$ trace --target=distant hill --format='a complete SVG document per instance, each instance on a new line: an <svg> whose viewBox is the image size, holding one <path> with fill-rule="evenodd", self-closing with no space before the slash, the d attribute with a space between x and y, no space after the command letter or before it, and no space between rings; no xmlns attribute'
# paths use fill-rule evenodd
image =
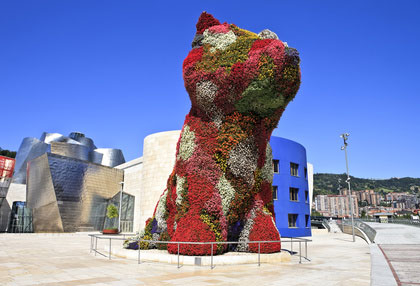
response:
<svg viewBox="0 0 420 286"><path fill-rule="evenodd" d="M12 158L15 158L16 154L16 151L5 150L5 149L0 148L0 156L4 156Z"/></svg>
<svg viewBox="0 0 420 286"><path fill-rule="evenodd" d="M402 178L378 179L366 179L350 176L351 190L357 190L373 189L376 191L381 193L394 192L411 192L419 193L420 189L420 178L414 178L406 177ZM339 179L341 179L340 187L347 187L346 181L347 175L343 174L318 173L314 175L314 196L321 194L338 194Z"/></svg>

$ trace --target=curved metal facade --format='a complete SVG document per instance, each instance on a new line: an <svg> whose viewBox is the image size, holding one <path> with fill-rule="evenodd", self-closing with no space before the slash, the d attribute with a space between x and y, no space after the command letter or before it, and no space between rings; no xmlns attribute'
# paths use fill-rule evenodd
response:
<svg viewBox="0 0 420 286"><path fill-rule="evenodd" d="M122 151L119 149L103 148L99 148L94 150L91 154L92 162L111 167L114 167L122 164L126 162L125 161Z"/></svg>
<svg viewBox="0 0 420 286"><path fill-rule="evenodd" d="M13 178L13 182L22 184L26 184L26 171L27 163L33 159L38 157L45 153L49 152L60 155L87 161L111 167L125 163L125 160L122 151L119 149L103 148L97 149L92 139L87 137L83 133L77 132L72 132L68 137L58 133L51 133L43 132L39 140L35 138L24 138L17 153L16 159L15 172Z"/></svg>
<svg viewBox="0 0 420 286"><path fill-rule="evenodd" d="M275 170L273 180L273 192L277 186L277 200L274 200L274 205L276 225L282 237L290 237L311 236L310 213L310 204L308 183L306 151L302 145L294 141L279 137L272 136L270 140L270 144L272 148L273 158L273 162L279 166Z"/></svg>
<svg viewBox="0 0 420 286"><path fill-rule="evenodd" d="M26 170L27 162L49 151L49 145L35 138L25 137L20 146L16 155L15 171L13 178L13 182L21 184L26 184Z"/></svg>

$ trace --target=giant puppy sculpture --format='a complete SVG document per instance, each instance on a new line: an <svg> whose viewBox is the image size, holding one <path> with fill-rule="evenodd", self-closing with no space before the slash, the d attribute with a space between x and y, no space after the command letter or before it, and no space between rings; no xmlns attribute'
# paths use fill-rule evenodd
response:
<svg viewBox="0 0 420 286"><path fill-rule="evenodd" d="M140 235L145 239L197 242L210 241L242 241L281 240L273 219L272 182L273 171L271 151L268 141L286 106L294 97L298 90L300 83L299 55L297 51L278 39L277 35L266 29L258 35L239 28L233 24L222 24L211 15L203 12L196 26L197 32L193 41L192 48L183 64L183 75L186 89L190 97L192 107L185 120L181 135L177 145L176 162L173 171L168 180L166 189L158 201L153 217L148 220L144 232ZM230 250L258 252L258 244L250 244L230 245L220 244L213 247L214 255ZM186 255L210 255L211 245L189 245L181 244L180 253ZM261 244L261 252L268 253L280 251L280 243ZM170 253L177 253L178 249L176 244L156 245L160 248L167 248ZM148 243L142 243L142 248L155 247Z"/></svg>

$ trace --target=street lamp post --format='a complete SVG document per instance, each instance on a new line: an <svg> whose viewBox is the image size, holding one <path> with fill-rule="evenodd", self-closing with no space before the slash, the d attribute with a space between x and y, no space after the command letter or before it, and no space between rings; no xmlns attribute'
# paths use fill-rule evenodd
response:
<svg viewBox="0 0 420 286"><path fill-rule="evenodd" d="M347 147L348 143L347 142L349 134L348 133L344 133L339 136L344 139L344 146L340 147L342 148L340 149L345 151L346 167L347 175L347 179L346 181L348 185L348 193L350 205L350 210L352 226L352 232L353 242L355 242L354 222L354 214L353 216L354 210L353 201L351 193L350 182L349 170L348 165Z"/></svg>
<svg viewBox="0 0 420 286"><path fill-rule="evenodd" d="M121 220L122 204L122 195L124 182L120 182L121 187L120 190L120 200L119 205L118 222L118 232L121 232Z"/></svg>

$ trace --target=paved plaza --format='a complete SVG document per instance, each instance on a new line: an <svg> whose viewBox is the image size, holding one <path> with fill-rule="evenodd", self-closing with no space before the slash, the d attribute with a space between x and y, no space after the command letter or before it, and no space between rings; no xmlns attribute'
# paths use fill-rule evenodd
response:
<svg viewBox="0 0 420 286"><path fill-rule="evenodd" d="M339 233L327 233L322 231L313 233L313 241L309 245L308 256L313 260L309 262L304 260L299 264L299 256L293 256L290 262L277 264L262 264L259 268L257 264L216 266L212 271L209 267L199 266L184 266L177 270L177 265L145 262L138 266L137 261L118 258L110 260L101 256L95 256L89 252L90 239L86 233L68 234L0 234L0 274L2 285L242 285L370 285L370 254L369 245L358 237L355 243L351 243L351 236ZM290 245L283 244L283 248L290 249Z"/></svg>
<svg viewBox="0 0 420 286"><path fill-rule="evenodd" d="M378 232L375 239L376 245L371 245L372 259L372 286L395 285L400 285L404 286L413 285L420 285L420 228L406 225L393 224L367 223Z"/></svg>

